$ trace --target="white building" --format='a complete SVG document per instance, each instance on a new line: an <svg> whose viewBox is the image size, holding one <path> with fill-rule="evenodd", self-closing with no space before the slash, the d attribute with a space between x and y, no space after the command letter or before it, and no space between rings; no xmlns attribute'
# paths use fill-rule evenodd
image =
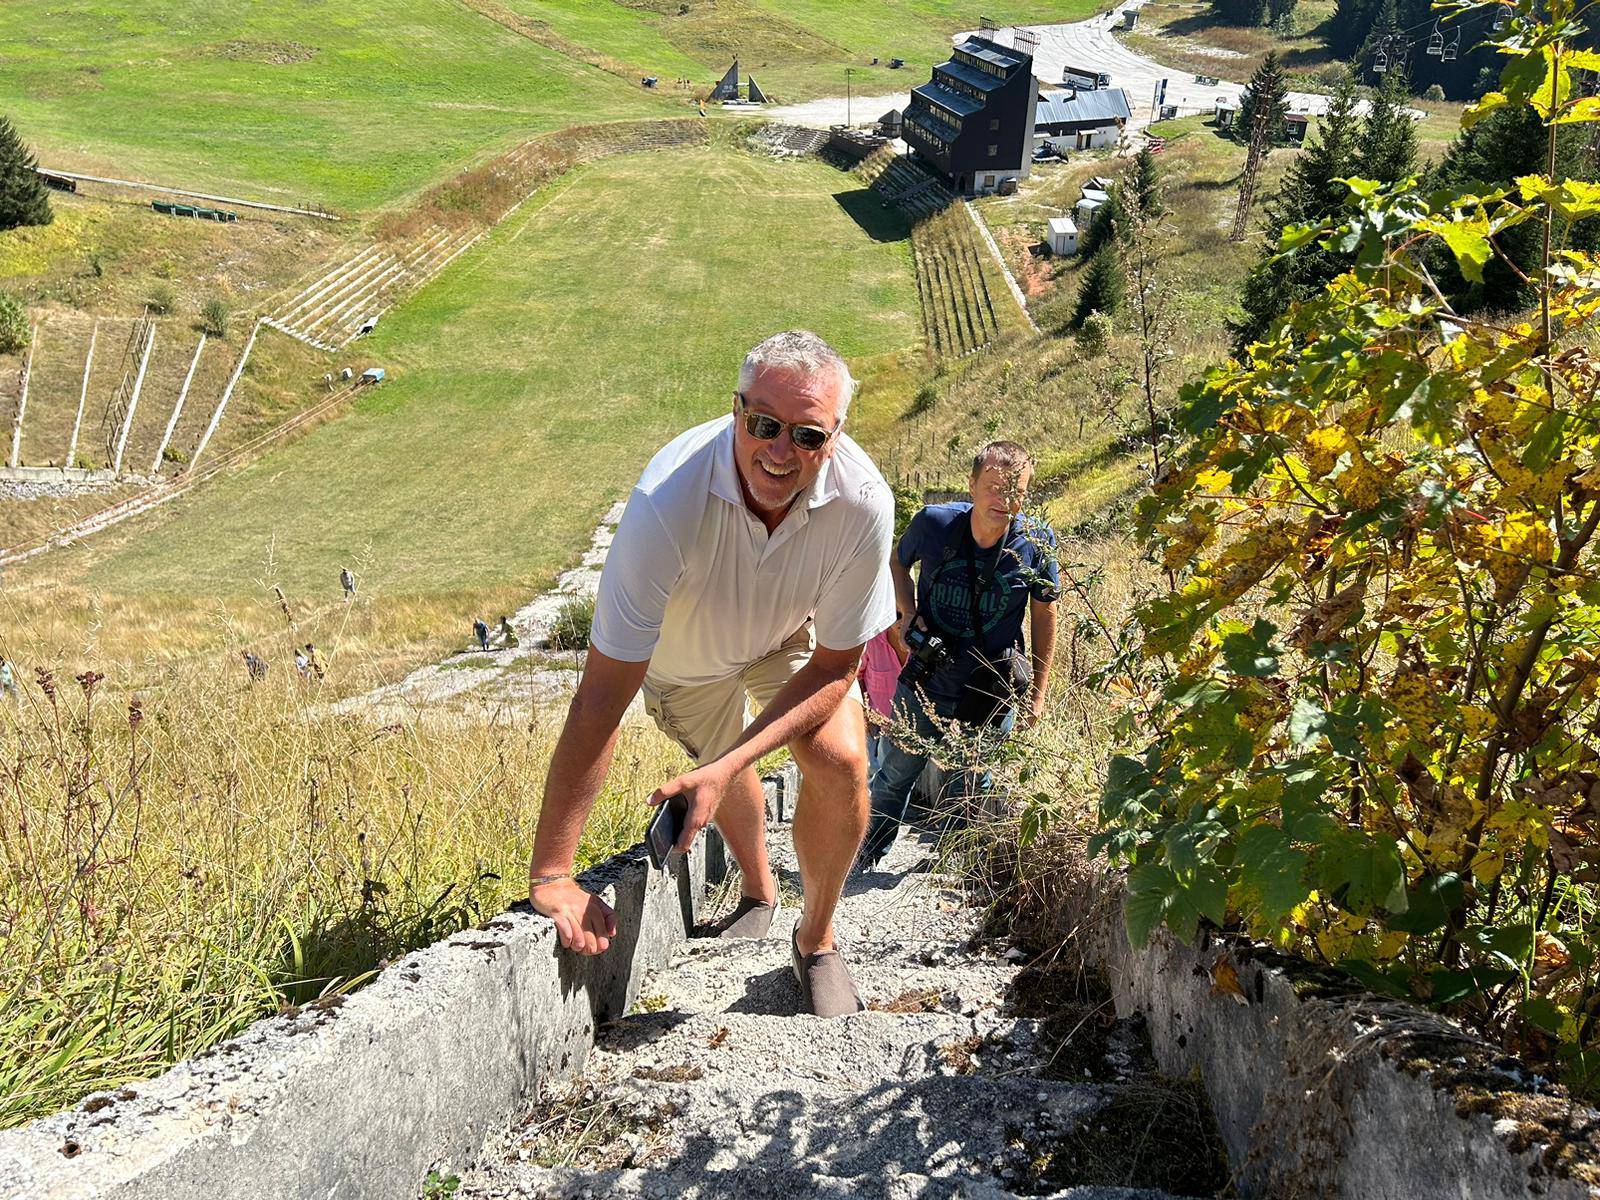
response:
<svg viewBox="0 0 1600 1200"><path fill-rule="evenodd" d="M1047 243L1052 254L1067 256L1076 254L1078 250L1078 228L1070 216L1061 216L1048 219Z"/></svg>

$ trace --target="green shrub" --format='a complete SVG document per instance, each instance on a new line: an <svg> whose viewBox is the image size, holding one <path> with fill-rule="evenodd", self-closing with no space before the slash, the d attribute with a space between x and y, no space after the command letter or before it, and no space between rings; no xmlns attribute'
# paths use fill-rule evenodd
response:
<svg viewBox="0 0 1600 1200"><path fill-rule="evenodd" d="M220 338L226 337L230 312L226 303L220 298L214 297L205 301L200 310L200 327L207 335Z"/></svg>
<svg viewBox="0 0 1600 1200"><path fill-rule="evenodd" d="M176 298L174 290L170 285L163 282L158 282L151 287L145 304L149 311L157 315L166 315L172 312L176 305Z"/></svg>
<svg viewBox="0 0 1600 1200"><path fill-rule="evenodd" d="M20 301L9 293L0 292L0 353L8 354L21 352L29 344L30 332L26 313Z"/></svg>
<svg viewBox="0 0 1600 1200"><path fill-rule="evenodd" d="M590 633L595 607L595 600L591 597L576 597L566 602L561 608L549 633L548 643L550 650L573 651L586 649L589 644Z"/></svg>
<svg viewBox="0 0 1600 1200"><path fill-rule="evenodd" d="M1432 102L1441 102L1446 99L1445 92L1440 84L1436 83L1429 86L1423 94L1423 99Z"/></svg>
<svg viewBox="0 0 1600 1200"><path fill-rule="evenodd" d="M1587 351L1597 332L1593 282L1600 260L1568 226L1598 217L1583 183L1559 178L1485 178L1460 187L1369 186L1339 218L1286 235L1285 249L1354 248L1350 272L1294 309L1268 337L1190 387L1174 424L1189 439L1139 506L1140 528L1169 585L1137 610L1137 636L1107 673L1141 701L1134 748L1109 764L1094 847L1129 865L1124 917L1136 945L1161 924L1192 941L1204 920L1340 965L1372 988L1443 1008L1547 1068L1562 1067L1574 1090L1600 1095L1600 831L1595 630L1600 593L1600 367ZM1586 61L1567 5L1520 0L1495 106L1528 111L1552 162L1561 126L1600 120L1570 75ZM1451 311L1430 282L1443 258L1474 280L1503 252L1494 235L1522 223L1543 251L1530 267L1533 318L1520 325Z"/></svg>
<svg viewBox="0 0 1600 1200"><path fill-rule="evenodd" d="M1094 311L1085 318L1076 333L1076 341L1086 356L1091 358L1098 357L1106 351L1113 328L1110 318L1102 312Z"/></svg>

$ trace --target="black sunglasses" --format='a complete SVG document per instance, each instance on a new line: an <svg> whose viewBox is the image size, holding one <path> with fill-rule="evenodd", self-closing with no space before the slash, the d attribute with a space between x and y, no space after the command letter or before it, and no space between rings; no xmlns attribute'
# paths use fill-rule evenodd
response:
<svg viewBox="0 0 1600 1200"><path fill-rule="evenodd" d="M751 411L743 392L736 393L744 418L744 423L747 433L758 440L769 441L776 439L785 429L789 430L794 446L803 451L814 452L822 449L837 432L842 425L829 430L814 425L799 423L785 423L769 415Z"/></svg>

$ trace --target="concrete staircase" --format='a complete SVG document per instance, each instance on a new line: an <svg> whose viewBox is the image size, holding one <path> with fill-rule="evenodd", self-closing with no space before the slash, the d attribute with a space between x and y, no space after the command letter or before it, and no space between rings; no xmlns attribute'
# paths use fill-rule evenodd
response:
<svg viewBox="0 0 1600 1200"><path fill-rule="evenodd" d="M913 162L910 158L902 155L892 158L872 181L872 187L885 202L901 207L914 222L942 211L955 203L956 197L941 180Z"/></svg>
<svg viewBox="0 0 1600 1200"><path fill-rule="evenodd" d="M356 337L363 324L382 315L397 302L435 276L484 233L483 227L471 225L454 230L435 225L404 242L374 242L339 262L269 312L265 323L299 340L328 351L340 350Z"/></svg>
<svg viewBox="0 0 1600 1200"><path fill-rule="evenodd" d="M795 878L791 855L781 869L785 903L770 937L757 943L693 939L644 990L638 1010L603 1030L584 1080L492 1143L486 1164L462 1180L461 1197L966 1197L994 1199L1051 1194L1074 1200L1162 1200L1166 1192L1043 1181L1037 1168L1062 1138L1097 1118L1118 1086L1118 1071L1097 1083L1047 1078L1049 1048L1039 1020L1011 1013L1007 993L1018 967L1005 955L974 943L975 919L946 881L918 869L930 848L903 837L884 871L850 883L837 925L868 1012L835 1021L795 1014L800 998L789 964Z"/></svg>

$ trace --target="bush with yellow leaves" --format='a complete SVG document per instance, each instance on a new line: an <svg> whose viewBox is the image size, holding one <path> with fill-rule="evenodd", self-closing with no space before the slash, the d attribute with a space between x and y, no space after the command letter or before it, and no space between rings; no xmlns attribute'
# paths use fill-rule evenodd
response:
<svg viewBox="0 0 1600 1200"><path fill-rule="evenodd" d="M1285 317L1262 341L1188 390L1180 421L1190 445L1141 505L1149 555L1175 574L1172 587L1140 608L1138 634L1108 670L1128 686L1157 682L1156 701L1127 726L1146 748L1114 759L1102 799L1097 848L1128 864L1128 927L1137 942L1162 923L1189 939L1201 923L1240 924L1256 935L1344 965L1371 985L1454 1010L1526 1055L1559 1064L1581 1091L1599 1087L1600 683L1600 362L1590 353L1600 301L1600 259L1561 245L1562 229L1600 215L1600 185L1533 175L1468 195L1350 180L1351 202L1337 228L1287 230L1282 254L1314 242L1356 255L1357 267ZM1501 87L1465 114L1467 123L1504 104L1538 111L1554 148L1559 124L1600 120L1600 98L1582 95L1571 74L1600 70L1600 55L1582 48L1572 0L1523 1L1496 39L1508 62ZM1456 314L1428 269L1442 245L1468 278L1480 278L1502 231L1529 222L1545 229L1535 311L1521 323Z"/></svg>

